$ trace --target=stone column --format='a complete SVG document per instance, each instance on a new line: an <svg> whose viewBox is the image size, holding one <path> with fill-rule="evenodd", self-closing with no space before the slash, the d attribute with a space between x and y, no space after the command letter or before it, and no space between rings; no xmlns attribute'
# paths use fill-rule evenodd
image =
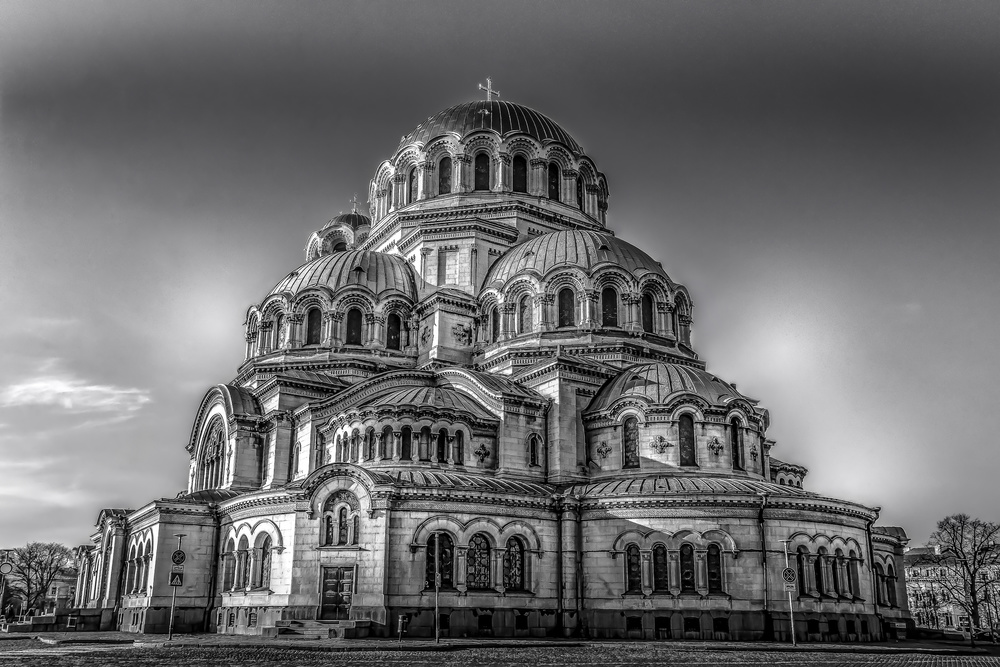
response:
<svg viewBox="0 0 1000 667"><path fill-rule="evenodd" d="M542 332L551 330L553 328L550 317L551 313L551 306L556 298L551 294L543 294L535 297L536 309L536 319L538 331Z"/></svg>
<svg viewBox="0 0 1000 667"><path fill-rule="evenodd" d="M493 161L495 172L495 184L494 191L499 192L508 192L511 190L510 183L511 179L510 172L510 166L512 159L511 155L507 153L499 153Z"/></svg>
<svg viewBox="0 0 1000 667"><path fill-rule="evenodd" d="M454 550L454 580L456 588L461 594L467 591L467 547L455 545Z"/></svg>
<svg viewBox="0 0 1000 667"><path fill-rule="evenodd" d="M706 551L700 550L695 551L695 582L696 590L702 595L706 595L708 591L708 585Z"/></svg>
<svg viewBox="0 0 1000 667"><path fill-rule="evenodd" d="M384 343L385 331L384 333L386 317L383 315L366 315L366 321L369 325L370 338L368 342L370 347L381 350L385 348L385 341Z"/></svg>
<svg viewBox="0 0 1000 667"><path fill-rule="evenodd" d="M598 326L594 317L597 307L597 302L598 294L596 290L586 289L578 293L578 300L581 305L581 320L580 329L587 331L593 330Z"/></svg>
<svg viewBox="0 0 1000 667"><path fill-rule="evenodd" d="M259 577L259 566L261 555L261 549L255 547L249 549L250 559L250 580L247 588L258 588L260 584Z"/></svg>
<svg viewBox="0 0 1000 667"><path fill-rule="evenodd" d="M258 333L257 331L248 331L245 336L246 343L245 360L248 360L256 354Z"/></svg>
<svg viewBox="0 0 1000 667"><path fill-rule="evenodd" d="M392 446L392 460L397 463L401 458L401 431L396 430L393 431Z"/></svg>
<svg viewBox="0 0 1000 667"><path fill-rule="evenodd" d="M677 340L673 328L673 305L669 303L657 303L657 309L660 320L656 331L669 340Z"/></svg>
<svg viewBox="0 0 1000 667"><path fill-rule="evenodd" d="M566 204L575 206L576 202L576 182L579 172L572 169L564 169L562 173L561 201Z"/></svg>
<svg viewBox="0 0 1000 667"><path fill-rule="evenodd" d="M425 247L420 249L420 275L424 280L429 282L428 277L429 268L428 265L428 257L433 250L430 248Z"/></svg>
<svg viewBox="0 0 1000 667"><path fill-rule="evenodd" d="M473 246L470 249L470 267L471 285L475 288L478 284L477 277L478 251L477 247Z"/></svg>
<svg viewBox="0 0 1000 667"><path fill-rule="evenodd" d="M641 301L641 295L633 292L623 294L623 301L625 305L626 319L624 330L632 334L637 334L642 332L642 327L639 313Z"/></svg>
<svg viewBox="0 0 1000 667"><path fill-rule="evenodd" d="M405 190L407 185L406 180L406 174L398 173L391 177L392 189L392 203L388 212L396 211L406 200L406 194Z"/></svg>
<svg viewBox="0 0 1000 667"><path fill-rule="evenodd" d="M679 551L668 551L668 568L669 590L671 594L675 596L679 595L682 587L679 557Z"/></svg>
<svg viewBox="0 0 1000 667"><path fill-rule="evenodd" d="M547 193L547 162L545 159L537 158L529 161L529 173L528 186L529 194L536 196L545 196Z"/></svg>
<svg viewBox="0 0 1000 667"><path fill-rule="evenodd" d="M514 318L516 307L516 303L504 303L499 305L498 309L501 315L501 320L500 341L511 339L515 335Z"/></svg>
<svg viewBox="0 0 1000 667"><path fill-rule="evenodd" d="M643 595L647 596L652 594L653 588L652 553L650 550L642 550L640 554L641 580L641 588Z"/></svg>
<svg viewBox="0 0 1000 667"><path fill-rule="evenodd" d="M456 155L453 159L453 176L452 191L459 193L468 193L471 189L469 174L469 166L472 162L472 158L466 155Z"/></svg>
<svg viewBox="0 0 1000 667"><path fill-rule="evenodd" d="M273 321L268 320L261 323L259 327L258 350L258 355L267 354L271 349Z"/></svg>
<svg viewBox="0 0 1000 667"><path fill-rule="evenodd" d="M455 461L454 456L454 451L453 444L456 436L452 433L448 433L446 436L446 450L445 454L448 465L454 465Z"/></svg>
<svg viewBox="0 0 1000 667"><path fill-rule="evenodd" d="M430 198L431 194L434 190L431 186L433 174L435 173L436 169L435 163L429 160L418 165L418 186L417 199L422 200Z"/></svg>
<svg viewBox="0 0 1000 667"><path fill-rule="evenodd" d="M815 564L817 556L813 554L804 555L804 570L805 590L810 596L818 597L819 593L817 588L815 576Z"/></svg>
<svg viewBox="0 0 1000 667"><path fill-rule="evenodd" d="M304 320L304 315L299 313L295 313L287 315L288 327L288 341L287 345L289 349L293 349L301 347L304 336L302 334L302 324Z"/></svg>
<svg viewBox="0 0 1000 667"><path fill-rule="evenodd" d="M677 318L680 326L680 331L678 337L683 344L690 346L690 330L693 320L691 316L682 314Z"/></svg>
<svg viewBox="0 0 1000 667"><path fill-rule="evenodd" d="M598 195L600 188L595 184L587 184L585 187L585 208L584 212L588 215L596 219L599 218L599 213L597 205Z"/></svg>

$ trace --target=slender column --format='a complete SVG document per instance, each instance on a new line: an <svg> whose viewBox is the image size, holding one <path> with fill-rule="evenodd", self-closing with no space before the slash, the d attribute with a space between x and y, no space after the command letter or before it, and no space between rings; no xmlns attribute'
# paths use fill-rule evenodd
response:
<svg viewBox="0 0 1000 667"><path fill-rule="evenodd" d="M453 159L453 175L452 192L465 193L470 192L469 166L472 160L468 155L456 155Z"/></svg>
<svg viewBox="0 0 1000 667"><path fill-rule="evenodd" d="M246 343L245 360L247 360L254 356L257 348L258 331L248 331L245 336Z"/></svg>
<svg viewBox="0 0 1000 667"><path fill-rule="evenodd" d="M428 160L418 166L418 186L417 199L422 200L427 199L433 191L431 184L433 176L436 170L434 162Z"/></svg>
<svg viewBox="0 0 1000 667"><path fill-rule="evenodd" d="M273 321L268 320L263 322L259 325L258 350L258 355L262 355L269 352L272 338Z"/></svg>
<svg viewBox="0 0 1000 667"><path fill-rule="evenodd" d="M673 328L673 305L669 303L657 303L657 310L660 317L660 323L657 329L664 337L670 340L677 340Z"/></svg>
<svg viewBox="0 0 1000 667"><path fill-rule="evenodd" d="M528 187L530 195L537 196L545 196L547 193L547 172L547 161L540 158L530 160L529 182Z"/></svg>
<svg viewBox="0 0 1000 667"><path fill-rule="evenodd" d="M679 315L678 320L680 327L679 338L682 343L686 345L690 345L690 331L693 320L691 316L687 315Z"/></svg>
<svg viewBox="0 0 1000 667"><path fill-rule="evenodd" d="M576 201L576 194L575 190L576 182L579 172L571 169L562 170L562 176L561 201L566 204L571 205L575 205Z"/></svg>
<svg viewBox="0 0 1000 667"><path fill-rule="evenodd" d="M428 265L428 257L433 249L424 247L420 251L420 276L426 281L428 281L430 268Z"/></svg>
<svg viewBox="0 0 1000 667"><path fill-rule="evenodd" d="M411 317L407 323L408 325L406 330L407 340L407 344L404 352L408 354L416 354L418 350L418 335L419 319L416 317Z"/></svg>
<svg viewBox="0 0 1000 667"><path fill-rule="evenodd" d="M447 463L452 465L455 463L454 456L454 452L453 443L455 438L455 434L449 433L446 437L446 452L445 452Z"/></svg>
<svg viewBox="0 0 1000 667"><path fill-rule="evenodd" d="M478 251L477 247L473 246L470 249L470 267L471 283L473 287L478 285L477 277Z"/></svg>
<svg viewBox="0 0 1000 667"><path fill-rule="evenodd" d="M371 337L369 344L373 349L385 349L385 325L386 317L383 315L368 315L366 318L370 325Z"/></svg>
<svg viewBox="0 0 1000 667"><path fill-rule="evenodd" d="M594 317L598 295L597 290L583 290L578 294L578 299L582 307L581 312L582 319L580 328L584 330L591 330L598 327Z"/></svg>
<svg viewBox="0 0 1000 667"><path fill-rule="evenodd" d="M418 459L421 461L426 461L430 460L429 447L429 442L423 431L416 431L418 442Z"/></svg>
<svg viewBox="0 0 1000 667"><path fill-rule="evenodd" d="M679 551L668 551L668 569L669 589L671 594L675 596L679 595L681 590L681 578L679 558Z"/></svg>
<svg viewBox="0 0 1000 667"><path fill-rule="evenodd" d="M538 330L544 332L552 329L551 318L551 306L555 299L554 295L548 294L543 294L535 297L536 309L536 321Z"/></svg>
<svg viewBox="0 0 1000 667"><path fill-rule="evenodd" d="M703 595L707 594L708 587L706 551L695 551L695 568L696 580L695 585L699 593Z"/></svg>
<svg viewBox="0 0 1000 667"><path fill-rule="evenodd" d="M304 320L304 315L300 313L295 313L287 316L288 326L288 348L293 349L301 347L303 337L302 334L302 324Z"/></svg>
<svg viewBox="0 0 1000 667"><path fill-rule="evenodd" d="M651 550L642 550L640 554L641 580L641 589L644 595L651 595L653 588L653 579Z"/></svg>
<svg viewBox="0 0 1000 667"><path fill-rule="evenodd" d="M622 300L625 305L625 316L626 314L624 329L633 334L641 333L642 329L639 313L639 309L641 302L641 295L633 292L623 294Z"/></svg>
<svg viewBox="0 0 1000 667"><path fill-rule="evenodd" d="M392 460L396 462L400 461L401 457L401 431L393 431L392 446Z"/></svg>
<svg viewBox="0 0 1000 667"><path fill-rule="evenodd" d="M815 563L817 556L813 554L810 554L805 556L804 578L806 583L806 589L809 595L818 597L819 593L815 576Z"/></svg>
<svg viewBox="0 0 1000 667"><path fill-rule="evenodd" d="M493 162L495 169L495 184L494 191L501 192L510 192L510 166L512 159L511 155L507 153L499 153Z"/></svg>
<svg viewBox="0 0 1000 667"><path fill-rule="evenodd" d="M463 594L467 589L467 547L459 546L454 547L454 578L456 589Z"/></svg>
<svg viewBox="0 0 1000 667"><path fill-rule="evenodd" d="M501 323L500 340L506 340L515 336L514 317L516 307L516 303L505 303L499 305L499 311L501 315Z"/></svg>
<svg viewBox="0 0 1000 667"><path fill-rule="evenodd" d="M390 212L397 209L406 201L405 197L406 179L406 174L399 173L394 175L391 180L393 193L392 200L392 204L389 210Z"/></svg>

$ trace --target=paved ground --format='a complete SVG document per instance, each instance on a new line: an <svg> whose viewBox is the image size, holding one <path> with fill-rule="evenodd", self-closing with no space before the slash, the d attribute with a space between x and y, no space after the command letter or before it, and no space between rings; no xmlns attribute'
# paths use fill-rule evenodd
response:
<svg viewBox="0 0 1000 667"><path fill-rule="evenodd" d="M880 665L907 667L959 667L1000 666L1000 652L990 647L976 655L959 655L955 651L964 647L939 643L832 646L820 645L795 651L784 645L704 643L620 643L538 642L531 644L498 641L454 640L437 647L428 642L408 642L401 646L388 642L334 642L302 640L278 643L200 635L176 637L175 642L165 643L165 637L139 636L139 643L101 644L67 642L122 639L119 633L86 634L45 636L49 643L30 638L0 640L0 667L133 667L237 667L259 665L306 667L361 665L368 667L453 667L471 665L486 667L615 667L619 665L731 665L788 667L802 665L819 665L823 667Z"/></svg>

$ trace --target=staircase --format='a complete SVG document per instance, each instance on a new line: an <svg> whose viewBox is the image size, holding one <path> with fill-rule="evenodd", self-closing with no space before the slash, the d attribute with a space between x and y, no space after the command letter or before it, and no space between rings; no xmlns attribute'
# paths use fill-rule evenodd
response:
<svg viewBox="0 0 1000 667"><path fill-rule="evenodd" d="M371 622L367 620L282 620L275 623L278 637L284 639L344 639L363 638L368 636Z"/></svg>

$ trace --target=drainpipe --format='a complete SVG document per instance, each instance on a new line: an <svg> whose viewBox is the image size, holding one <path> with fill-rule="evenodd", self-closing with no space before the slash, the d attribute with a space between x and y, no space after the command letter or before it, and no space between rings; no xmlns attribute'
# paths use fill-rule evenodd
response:
<svg viewBox="0 0 1000 667"><path fill-rule="evenodd" d="M769 583L767 559L767 550L765 534L765 525L764 510L767 503L768 496L768 492L758 492L761 502L758 513L758 524L761 547L761 560L762 570L764 626L763 639L766 641L773 641L774 637L773 626L773 620L769 604Z"/></svg>
<svg viewBox="0 0 1000 667"><path fill-rule="evenodd" d="M215 604L218 573L218 569L220 558L217 552L221 535L221 522L218 515L217 509L213 508L210 511L210 515L215 523L215 527L213 538L212 548L209 553L212 561L210 569L210 576L208 588L208 596L206 612L203 627L203 632L209 632L212 614Z"/></svg>
<svg viewBox="0 0 1000 667"><path fill-rule="evenodd" d="M555 494L553 497L556 503L554 510L556 514L557 527L556 542L556 573L557 589L556 594L557 600L557 611L555 627L557 637L562 637L564 629L564 594L563 539L563 518L564 514L563 497Z"/></svg>

